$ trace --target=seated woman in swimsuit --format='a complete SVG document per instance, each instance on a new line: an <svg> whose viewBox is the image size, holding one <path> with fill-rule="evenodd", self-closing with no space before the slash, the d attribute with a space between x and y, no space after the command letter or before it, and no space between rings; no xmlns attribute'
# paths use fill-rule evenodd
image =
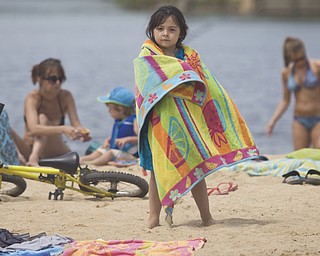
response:
<svg viewBox="0 0 320 256"><path fill-rule="evenodd" d="M23 139L18 136L16 132L12 129L12 136L20 152L25 158L28 165L37 165L39 158L49 158L62 155L70 151L70 150L63 140L63 134L72 140L78 140L87 141L91 139L88 130L83 127L80 122L77 114L75 102L71 93L67 90L61 88L62 84L66 79L65 73L60 60L50 58L43 61L39 64L33 66L31 77L34 84L39 84L39 88L32 91L25 97L24 108L25 132ZM64 124L65 114L68 114L71 126Z"/></svg>
<svg viewBox="0 0 320 256"><path fill-rule="evenodd" d="M300 39L288 37L284 43L284 56L285 66L282 72L283 92L283 96L266 128L267 134L271 135L274 127L276 123L289 106L292 93L295 97L294 115L292 129L292 134L294 150L311 147L316 148L320 148L320 60L313 60L307 58L306 52L304 44Z"/></svg>

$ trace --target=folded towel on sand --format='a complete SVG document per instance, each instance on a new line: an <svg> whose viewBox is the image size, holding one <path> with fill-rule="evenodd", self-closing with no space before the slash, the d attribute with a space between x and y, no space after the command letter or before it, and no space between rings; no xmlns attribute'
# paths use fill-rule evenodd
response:
<svg viewBox="0 0 320 256"><path fill-rule="evenodd" d="M101 256L124 255L130 255L134 256L143 255L180 255L185 256L194 255L194 251L199 249L203 247L206 241L204 238L198 238L193 240L177 241L161 242L142 240L114 240L108 241L100 240L93 240L76 242L72 243L70 248L66 248L62 256L84 256L88 255L93 256Z"/></svg>
<svg viewBox="0 0 320 256"><path fill-rule="evenodd" d="M320 161L320 149L308 148L302 148L304 149L297 150L287 154L286 155L287 158L304 159L310 159L318 161Z"/></svg>
<svg viewBox="0 0 320 256"><path fill-rule="evenodd" d="M300 175L305 176L310 169L320 170L320 161L315 161L311 159L303 159L283 158L273 160L257 162L255 161L243 162L231 167L220 169L222 170L239 171L243 171L247 173L251 176L280 176L294 170L299 171Z"/></svg>

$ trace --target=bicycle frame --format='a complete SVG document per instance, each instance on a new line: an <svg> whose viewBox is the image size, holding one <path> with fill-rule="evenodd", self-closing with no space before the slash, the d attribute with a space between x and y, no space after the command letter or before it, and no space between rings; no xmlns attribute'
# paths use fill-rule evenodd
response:
<svg viewBox="0 0 320 256"><path fill-rule="evenodd" d="M24 192L27 186L25 179L50 184L55 186L55 192L49 192L49 201L53 195L55 200L63 198L65 189L69 189L83 194L93 196L98 198L109 197L113 199L117 197L143 197L148 193L149 187L146 180L136 175L114 171L98 171L87 166L83 167L79 166L79 155L75 152L70 152L66 154L55 158L40 159L38 162L39 167L35 167L11 165L7 165L0 162L0 192L12 196L18 196Z"/></svg>
<svg viewBox="0 0 320 256"><path fill-rule="evenodd" d="M58 169L53 168L35 167L22 166L8 165L2 164L0 170L0 174L14 175L27 179L49 184L54 185L60 192L66 189L69 189L87 195L98 197L109 197L114 198L114 194L111 192L105 191L95 187L88 185L82 183L80 179L80 174L81 168L79 167L75 175L72 175ZM85 191L75 187L75 184L87 189L87 191ZM0 175L0 189L2 182L2 176ZM50 196L51 191L48 195Z"/></svg>

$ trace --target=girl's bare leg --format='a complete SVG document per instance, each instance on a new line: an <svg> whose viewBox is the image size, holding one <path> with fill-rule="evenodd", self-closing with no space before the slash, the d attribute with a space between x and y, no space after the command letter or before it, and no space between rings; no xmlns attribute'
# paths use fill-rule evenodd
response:
<svg viewBox="0 0 320 256"><path fill-rule="evenodd" d="M194 199L196 203L200 213L200 215L204 225L208 226L213 224L214 222L210 212L209 201L207 192L207 188L206 183L204 178L203 180L196 185L191 191Z"/></svg>
<svg viewBox="0 0 320 256"><path fill-rule="evenodd" d="M155 228L153 227L159 226L159 221L161 209L162 207L161 202L159 198L154 172L151 172L151 175L149 185L149 216L147 224L147 227L150 229Z"/></svg>

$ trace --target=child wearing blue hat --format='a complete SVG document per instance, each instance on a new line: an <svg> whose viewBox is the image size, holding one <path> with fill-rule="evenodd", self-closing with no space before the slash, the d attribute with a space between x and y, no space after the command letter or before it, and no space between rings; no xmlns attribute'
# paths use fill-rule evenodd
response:
<svg viewBox="0 0 320 256"><path fill-rule="evenodd" d="M115 120L113 127L111 136L106 139L102 146L90 154L80 157L80 164L106 165L112 162L123 164L137 161L138 153L138 146L137 148L138 138L137 134L138 130L135 112L135 99L133 93L125 87L117 87L108 94L104 96L100 96L96 99L100 102L105 104L109 109L110 116Z"/></svg>

